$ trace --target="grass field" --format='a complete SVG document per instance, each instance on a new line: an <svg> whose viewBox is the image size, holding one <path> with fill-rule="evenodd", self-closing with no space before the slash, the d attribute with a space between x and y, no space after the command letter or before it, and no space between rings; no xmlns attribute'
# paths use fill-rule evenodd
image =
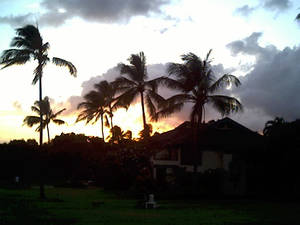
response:
<svg viewBox="0 0 300 225"><path fill-rule="evenodd" d="M156 199L160 207L156 209L139 209L135 207L137 200L121 198L115 195L96 188L86 189L56 188L46 188L47 200L42 201L38 199L39 193L39 188L33 188L26 190L16 190L0 189L0 225L72 225L135 225L151 224L160 225L287 225L300 224L300 204L292 203L277 203L239 200L233 201L224 200L222 201L211 200L183 201L169 201ZM100 202L98 206L93 206L92 201Z"/></svg>

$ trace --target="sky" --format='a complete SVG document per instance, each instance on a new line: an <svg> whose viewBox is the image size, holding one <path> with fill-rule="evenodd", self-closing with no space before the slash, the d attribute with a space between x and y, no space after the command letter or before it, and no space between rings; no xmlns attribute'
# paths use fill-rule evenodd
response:
<svg viewBox="0 0 300 225"><path fill-rule="evenodd" d="M213 67L216 77L229 73L236 75L243 84L237 88L227 89L223 92L240 100L244 107L244 112L229 116L234 120L255 131L261 132L266 121L279 117L289 121L300 118L300 101L296 100L300 89L300 24L294 19L300 11L300 3L295 0L179 0L48 0L0 0L0 51L10 48L10 43L15 34L15 29L28 24L38 25L43 41L50 43L49 57L58 57L71 61L78 69L78 78L71 77L66 69L49 64L44 68L43 83L43 96L49 96L53 110L67 109L61 116L68 124L62 126L50 125L50 134L52 138L57 134L71 132L97 136L101 135L99 123L87 125L83 122L75 123L78 113L77 106L83 99L84 94L93 89L93 85L102 80L112 81L120 75L116 66L120 63L128 63L129 56L143 51L147 59L148 73L150 78L167 75L166 69L169 62L181 62L180 55L191 52L203 58L210 49L212 49ZM38 98L38 85L32 85L33 71L37 62L31 61L25 65L6 68L0 71L0 142L6 142L12 139L21 139L38 138L38 133L33 129L22 125L26 115L32 115L31 106ZM120 110L115 114L114 123L124 130L131 129L135 136L142 127L141 107L138 100L127 110ZM171 129L189 119L190 105L186 105L182 111L153 124L154 130L161 132ZM205 121L220 119L222 116L207 105ZM171 91L160 89L161 94L170 95Z"/></svg>

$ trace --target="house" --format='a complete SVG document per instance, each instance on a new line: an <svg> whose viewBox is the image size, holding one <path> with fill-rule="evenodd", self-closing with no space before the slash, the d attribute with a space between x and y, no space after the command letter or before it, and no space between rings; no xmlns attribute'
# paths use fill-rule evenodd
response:
<svg viewBox="0 0 300 225"><path fill-rule="evenodd" d="M236 180L227 178L234 182L224 182L225 186L245 186L245 176L246 170L245 159L248 155L257 151L261 146L262 140L262 136L231 119L227 117L216 121L211 121L202 125L198 132L193 132L190 122L185 122L174 129L164 133L156 135L151 138L149 146L153 149L155 153L151 159L152 163L154 180L172 182L176 176L176 171L182 170L187 173L194 172L194 168L199 173L203 173L207 171L212 171L218 169L222 169L233 177L238 173L240 177ZM243 193L245 188L241 187L242 191Z"/></svg>

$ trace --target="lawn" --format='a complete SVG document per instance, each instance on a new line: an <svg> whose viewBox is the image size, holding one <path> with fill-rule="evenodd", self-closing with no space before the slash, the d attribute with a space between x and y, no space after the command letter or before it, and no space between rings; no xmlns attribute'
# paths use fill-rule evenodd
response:
<svg viewBox="0 0 300 225"><path fill-rule="evenodd" d="M156 199L160 207L156 209L139 209L135 207L137 200L133 199L120 198L116 195L97 188L82 189L60 188L46 188L47 200L42 201L38 199L39 193L38 187L25 190L16 190L0 189L0 225L22 225L26 224L35 225L84 225L141 225L145 224L166 225L291 225L300 223L300 204L292 203L283 203L239 200L231 201L226 200L218 201L214 200L174 201L162 200ZM98 206L93 206L92 201L100 202Z"/></svg>

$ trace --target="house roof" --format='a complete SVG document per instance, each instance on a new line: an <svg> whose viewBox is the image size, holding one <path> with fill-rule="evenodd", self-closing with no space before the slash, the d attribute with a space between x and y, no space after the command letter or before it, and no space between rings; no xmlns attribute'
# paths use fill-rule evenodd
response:
<svg viewBox="0 0 300 225"><path fill-rule="evenodd" d="M257 133L252 131L246 127L227 117L216 121L211 121L205 124L203 124L197 133L197 137L199 141L199 147L211 150L218 149L223 149L224 151L244 148L245 149L253 148L258 145L261 141L262 136ZM150 142L150 146L157 148L163 148L181 145L188 145L193 143L193 134L190 122L185 122L180 125L174 129L151 137Z"/></svg>

